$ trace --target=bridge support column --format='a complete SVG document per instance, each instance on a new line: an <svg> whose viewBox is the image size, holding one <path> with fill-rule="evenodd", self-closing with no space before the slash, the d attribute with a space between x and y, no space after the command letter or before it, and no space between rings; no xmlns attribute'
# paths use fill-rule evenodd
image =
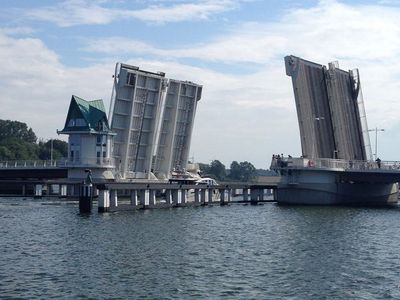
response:
<svg viewBox="0 0 400 300"><path fill-rule="evenodd" d="M139 190L137 191L138 195L138 201L143 207L144 209L146 206L146 190Z"/></svg>
<svg viewBox="0 0 400 300"><path fill-rule="evenodd" d="M166 203L171 205L173 203L172 196L172 191L169 189L168 189L165 191Z"/></svg>
<svg viewBox="0 0 400 300"><path fill-rule="evenodd" d="M65 184L61 184L60 187L60 197L62 198L66 198L67 196L67 185Z"/></svg>
<svg viewBox="0 0 400 300"><path fill-rule="evenodd" d="M130 202L132 206L137 206L139 203L138 199L138 195L137 190L133 190L129 191L131 192L130 198Z"/></svg>
<svg viewBox="0 0 400 300"><path fill-rule="evenodd" d="M149 207L154 207L156 204L156 190L149 190L147 191L149 195Z"/></svg>
<svg viewBox="0 0 400 300"><path fill-rule="evenodd" d="M213 188L209 188L208 191L208 203L212 203L214 199L213 200L213 196L215 191Z"/></svg>
<svg viewBox="0 0 400 300"><path fill-rule="evenodd" d="M99 191L98 202L98 212L101 213L109 211L110 203L110 195L108 190L101 190Z"/></svg>
<svg viewBox="0 0 400 300"><path fill-rule="evenodd" d="M258 189L258 200L260 201L264 200L264 189Z"/></svg>
<svg viewBox="0 0 400 300"><path fill-rule="evenodd" d="M43 188L42 184L36 184L35 187L35 191L34 198L41 198L42 196L42 192Z"/></svg>
<svg viewBox="0 0 400 300"><path fill-rule="evenodd" d="M202 204L202 205L206 205L207 199L206 200L207 196L207 189L203 188L200 191L200 200Z"/></svg>
<svg viewBox="0 0 400 300"><path fill-rule="evenodd" d="M179 191L178 189L174 189L173 191L172 189L172 200L174 205L178 205L179 203Z"/></svg>
<svg viewBox="0 0 400 300"><path fill-rule="evenodd" d="M225 199L225 189L219 189L220 197L220 205L224 205L226 204Z"/></svg>
<svg viewBox="0 0 400 300"><path fill-rule="evenodd" d="M114 208L118 206L118 197L117 190L110 190L110 208Z"/></svg>
<svg viewBox="0 0 400 300"><path fill-rule="evenodd" d="M199 189L195 189L194 192L194 202L197 204L201 203L200 202L200 191Z"/></svg>
<svg viewBox="0 0 400 300"><path fill-rule="evenodd" d="M185 189L180 189L181 200L181 204L185 204L187 201L187 192L189 192Z"/></svg>
<svg viewBox="0 0 400 300"><path fill-rule="evenodd" d="M248 201L249 197L249 193L248 188L244 188L243 191L243 199L244 201Z"/></svg>
<svg viewBox="0 0 400 300"><path fill-rule="evenodd" d="M251 189L250 194L250 201L252 205L257 205L259 193L258 189Z"/></svg>

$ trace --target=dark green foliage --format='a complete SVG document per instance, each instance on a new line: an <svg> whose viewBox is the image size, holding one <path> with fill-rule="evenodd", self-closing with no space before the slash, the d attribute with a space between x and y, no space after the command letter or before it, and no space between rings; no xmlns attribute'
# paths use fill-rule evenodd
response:
<svg viewBox="0 0 400 300"><path fill-rule="evenodd" d="M221 181L226 179L226 170L225 165L224 165L218 160L213 160L210 165L210 168L209 173L214 175L216 177L214 178Z"/></svg>
<svg viewBox="0 0 400 300"><path fill-rule="evenodd" d="M199 164L200 170L203 177L211 177L215 179L220 181L225 180L226 176L226 170L224 165L218 160L213 160L210 165L202 163Z"/></svg>
<svg viewBox="0 0 400 300"><path fill-rule="evenodd" d="M232 180L237 181L241 180L241 169L240 164L236 161L234 161L231 163L229 177Z"/></svg>
<svg viewBox="0 0 400 300"><path fill-rule="evenodd" d="M244 161L245 162L240 162L239 166L240 168L240 181L244 181L246 182L251 181L255 178L256 174L256 169L250 162Z"/></svg>
<svg viewBox="0 0 400 300"><path fill-rule="evenodd" d="M202 175L203 176L205 176L210 173L210 166L208 164L200 163L199 164L199 168Z"/></svg>
<svg viewBox="0 0 400 300"><path fill-rule="evenodd" d="M53 139L53 159L57 160L59 159L66 158L68 154L67 152L68 150L68 143L65 142L57 139ZM51 158L51 140L46 141L48 142L39 141L39 155L38 155L40 160L50 160Z"/></svg>
<svg viewBox="0 0 400 300"><path fill-rule="evenodd" d="M36 143L37 139L36 135L35 134L32 129L33 128L28 128L27 124L18 121L4 120L0 120L0 141L1 141L8 138L14 138L30 143Z"/></svg>
<svg viewBox="0 0 400 300"><path fill-rule="evenodd" d="M50 160L51 156L51 141L44 142L40 141L36 144L37 137L31 128L28 128L27 124L18 121L0 120L0 161L9 160ZM53 139L53 159L59 159L67 157L68 145L66 142L57 139Z"/></svg>
<svg viewBox="0 0 400 300"><path fill-rule="evenodd" d="M5 156L0 157L0 160L27 160L38 159L38 145L35 143L25 141L16 137L10 137L0 140L0 147L3 147L4 150L2 154Z"/></svg>
<svg viewBox="0 0 400 300"><path fill-rule="evenodd" d="M251 163L246 161L238 163L237 161L233 161L230 166L229 174L228 175L224 165L218 160L213 160L210 165L201 163L199 164L202 175L205 176L212 177L220 181L229 180L235 181L248 182L254 180L257 174L257 170Z"/></svg>

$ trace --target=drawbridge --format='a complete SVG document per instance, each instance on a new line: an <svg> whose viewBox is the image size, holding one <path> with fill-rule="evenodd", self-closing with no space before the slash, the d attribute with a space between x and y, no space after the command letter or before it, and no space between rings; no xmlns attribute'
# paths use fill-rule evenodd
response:
<svg viewBox="0 0 400 300"><path fill-rule="evenodd" d="M276 194L278 203L331 205L335 204L382 205L397 203L399 189L397 184L400 180L400 162L373 161L359 73L358 69L347 71L340 69L338 63L329 63L328 67L294 56L285 56L286 74L292 78L293 89L299 125L302 154L301 158L283 157L278 156L273 158L271 168L276 170L282 176Z"/></svg>

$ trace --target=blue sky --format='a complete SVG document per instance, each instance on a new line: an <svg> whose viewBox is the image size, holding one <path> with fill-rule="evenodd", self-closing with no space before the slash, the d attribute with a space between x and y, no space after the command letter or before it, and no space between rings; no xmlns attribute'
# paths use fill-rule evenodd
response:
<svg viewBox="0 0 400 300"><path fill-rule="evenodd" d="M207 162L218 158L228 166L232 160L248 160L258 167L267 167L273 153L300 154L297 120L290 78L285 75L283 56L292 54L324 64L338 60L342 69L360 69L369 126L386 128L379 136L379 156L388 160L400 159L397 149L399 145L400 81L399 55L400 49L400 1L336 1L332 0L312 1L207 0L191 1L176 0L94 1L79 0L67 1L15 1L2 0L0 11L0 106L0 118L20 120L28 123L41 138L57 137L56 130L62 128L72 93L87 99L103 98L107 107L110 99L114 66L117 61L133 64L150 71L165 71L170 78L193 81L204 85L203 99L199 102L192 142L191 153L196 161Z"/></svg>

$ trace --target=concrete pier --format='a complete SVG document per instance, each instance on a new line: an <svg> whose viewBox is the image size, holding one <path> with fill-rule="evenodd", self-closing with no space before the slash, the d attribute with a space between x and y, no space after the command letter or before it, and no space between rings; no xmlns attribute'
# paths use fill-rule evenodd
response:
<svg viewBox="0 0 400 300"><path fill-rule="evenodd" d="M131 190L130 200L131 202L129 203L133 206L138 206L139 204L138 191L136 190Z"/></svg>
<svg viewBox="0 0 400 300"><path fill-rule="evenodd" d="M198 204L200 203L200 190L198 189L197 188L194 192L194 201L197 205Z"/></svg>
<svg viewBox="0 0 400 300"><path fill-rule="evenodd" d="M264 190L274 188L274 184L249 184L233 183L215 186L205 185L162 183L156 182L148 183L132 182L130 183L113 183L105 184L104 187L110 190L110 211L119 210L127 210L147 208L183 207L190 206L211 205L215 204L220 205L225 205L231 203L249 203L256 204L259 202L272 201L274 200L265 200L264 194ZM120 204L118 198L118 204L114 205L113 196L116 200L116 194L118 190L124 191L120 198L128 196L128 199L124 200ZM232 199L232 194L235 190L239 190L243 191L243 199L239 196Z"/></svg>
<svg viewBox="0 0 400 300"><path fill-rule="evenodd" d="M165 191L166 203L171 205L173 202L172 191L169 189L168 189Z"/></svg>
<svg viewBox="0 0 400 300"><path fill-rule="evenodd" d="M42 184L36 184L35 187L35 191L34 198L41 198L42 196L43 187Z"/></svg>
<svg viewBox="0 0 400 300"><path fill-rule="evenodd" d="M108 212L110 208L110 201L109 190L101 190L99 191L98 202L98 212L102 213L104 212Z"/></svg>
<svg viewBox="0 0 400 300"><path fill-rule="evenodd" d="M149 191L145 191L148 193L149 197L149 207L154 207L156 204L156 190L147 190Z"/></svg>
<svg viewBox="0 0 400 300"><path fill-rule="evenodd" d="M117 190L110 190L110 208L113 208L118 206L118 195Z"/></svg>

